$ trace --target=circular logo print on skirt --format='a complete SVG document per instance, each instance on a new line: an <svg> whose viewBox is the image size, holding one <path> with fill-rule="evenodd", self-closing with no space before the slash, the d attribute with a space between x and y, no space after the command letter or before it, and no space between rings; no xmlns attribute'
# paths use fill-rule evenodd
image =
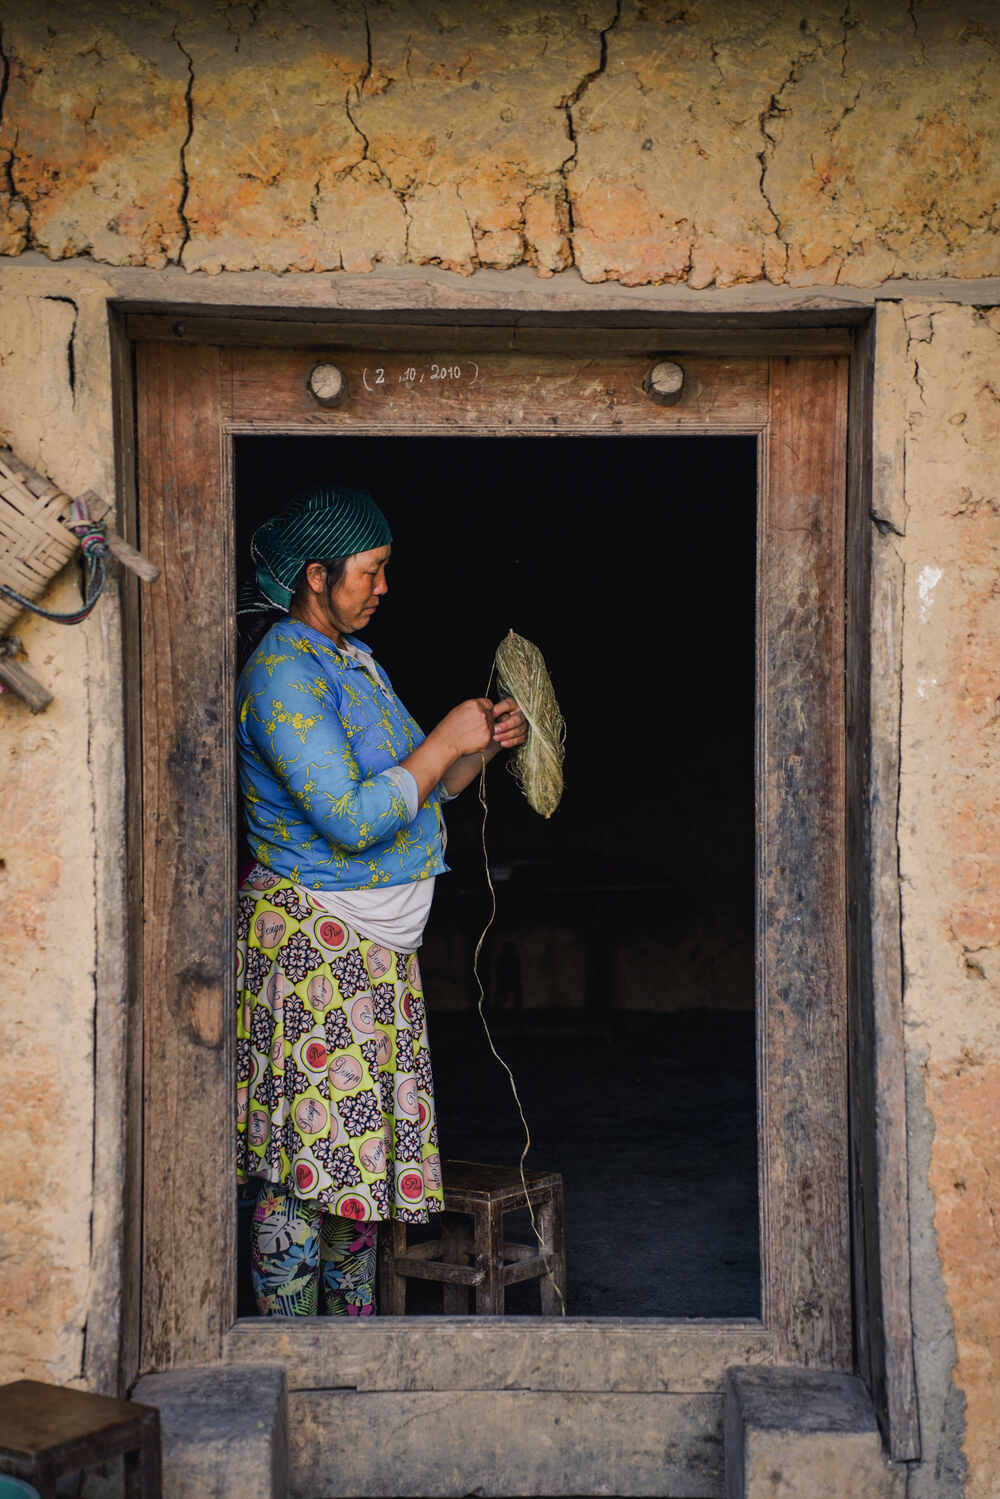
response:
<svg viewBox="0 0 1000 1499"><path fill-rule="evenodd" d="M266 999L276 1020L282 1017L284 1000L293 991L293 986L280 970L275 970L268 979L265 990Z"/></svg>
<svg viewBox="0 0 1000 1499"><path fill-rule="evenodd" d="M318 1040L311 1040L303 1049L303 1057L309 1070L314 1071L322 1071L326 1068L328 1054L326 1046Z"/></svg>
<svg viewBox="0 0 1000 1499"><path fill-rule="evenodd" d="M368 1035L374 1034L375 1030L374 1006L370 995L364 995L355 1001L351 1006L349 1011L351 1024L356 1031Z"/></svg>
<svg viewBox="0 0 1000 1499"><path fill-rule="evenodd" d="M343 1092L349 1092L359 1084L363 1075L363 1066L356 1058L347 1054L338 1054L331 1059L329 1065L329 1077L330 1083L334 1088Z"/></svg>
<svg viewBox="0 0 1000 1499"><path fill-rule="evenodd" d="M357 1221L366 1219L368 1215L367 1205L363 1199L347 1192L336 1202L336 1212L339 1216Z"/></svg>
<svg viewBox="0 0 1000 1499"><path fill-rule="evenodd" d="M396 1091L396 1102L402 1114L410 1116L417 1114L418 1110L418 1101L416 1083L412 1077L403 1078Z"/></svg>
<svg viewBox="0 0 1000 1499"><path fill-rule="evenodd" d="M430 1119L430 1111L429 1106L423 1097L419 1097L419 1125L422 1130L426 1128Z"/></svg>
<svg viewBox="0 0 1000 1499"><path fill-rule="evenodd" d="M314 929L315 936L320 945L328 950L336 951L344 947L348 940L348 929L333 917L327 916L317 920Z"/></svg>
<svg viewBox="0 0 1000 1499"><path fill-rule="evenodd" d="M299 1160L294 1166L294 1177L297 1191L300 1195L304 1195L315 1188L318 1180L318 1173L316 1169L309 1161Z"/></svg>
<svg viewBox="0 0 1000 1499"><path fill-rule="evenodd" d="M266 911L258 916L254 924L255 933L260 947L266 949L272 949L277 947L285 935L286 925L284 917L276 912Z"/></svg>
<svg viewBox="0 0 1000 1499"><path fill-rule="evenodd" d="M413 1014L412 1003L412 997L408 992L404 994L401 1003L401 1010L404 1017L408 1024L411 1022Z"/></svg>
<svg viewBox="0 0 1000 1499"><path fill-rule="evenodd" d="M268 1117L264 1111L258 1109L251 1111L249 1118L248 1134L251 1145L258 1147L264 1143L268 1134Z"/></svg>
<svg viewBox="0 0 1000 1499"><path fill-rule="evenodd" d="M375 1174L380 1174L384 1171L386 1163L386 1151L384 1139L380 1136L375 1136L365 1141L359 1151L359 1158L366 1171Z"/></svg>
<svg viewBox="0 0 1000 1499"><path fill-rule="evenodd" d="M365 961L369 974L373 980L379 980L388 972L392 964L392 954L390 950L378 944L372 944L368 951Z"/></svg>
<svg viewBox="0 0 1000 1499"><path fill-rule="evenodd" d="M333 986L330 979L326 975L316 974L310 979L307 989L308 1000L315 1014L325 1014L333 998Z"/></svg>
<svg viewBox="0 0 1000 1499"><path fill-rule="evenodd" d="M317 1135L325 1129L328 1119L328 1111L325 1104L321 1100L308 1096L304 1096L295 1104L293 1112L296 1124L303 1134Z"/></svg>
<svg viewBox="0 0 1000 1499"><path fill-rule="evenodd" d="M440 1159L439 1155L430 1155L423 1161L423 1170L425 1181L430 1188L437 1189L441 1187L442 1181L442 1175Z"/></svg>
<svg viewBox="0 0 1000 1499"><path fill-rule="evenodd" d="M385 1067L392 1057L392 1042L388 1034L379 1028L376 1032L376 1062L379 1067Z"/></svg>
<svg viewBox="0 0 1000 1499"><path fill-rule="evenodd" d="M422 1174L412 1170L408 1170L401 1173L397 1179L397 1187L400 1194L407 1202L416 1202L424 1195L424 1183Z"/></svg>

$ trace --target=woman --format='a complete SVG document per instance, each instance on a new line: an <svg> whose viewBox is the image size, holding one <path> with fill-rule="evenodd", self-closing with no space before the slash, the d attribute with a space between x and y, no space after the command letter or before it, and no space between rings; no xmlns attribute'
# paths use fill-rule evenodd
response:
<svg viewBox="0 0 1000 1499"><path fill-rule="evenodd" d="M442 803L458 794L498 752L524 743L526 724L514 700L470 699L458 705L425 737L393 691L388 679L358 637L385 595L391 535L380 509L362 492L322 489L296 501L256 530L252 545L257 581L240 612L278 614L241 672L237 689L239 771L249 845L255 861L239 891L237 1126L238 1176L261 1181L253 1222L252 1275L260 1314L372 1315L376 1225L390 1217L421 1223L444 1206L418 951L437 875L445 871Z"/></svg>

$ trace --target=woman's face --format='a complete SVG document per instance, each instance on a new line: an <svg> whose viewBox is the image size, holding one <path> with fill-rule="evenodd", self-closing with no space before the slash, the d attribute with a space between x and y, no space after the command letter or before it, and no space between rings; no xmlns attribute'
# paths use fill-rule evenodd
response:
<svg viewBox="0 0 1000 1499"><path fill-rule="evenodd" d="M386 570L391 550L389 544L381 547L353 555L348 558L340 581L328 588L323 567L318 564L310 565L306 574L310 592L309 598L310 616L305 622L315 625L340 642L345 635L358 633L369 623L381 598L388 590ZM322 617L322 626L315 618L316 614Z"/></svg>

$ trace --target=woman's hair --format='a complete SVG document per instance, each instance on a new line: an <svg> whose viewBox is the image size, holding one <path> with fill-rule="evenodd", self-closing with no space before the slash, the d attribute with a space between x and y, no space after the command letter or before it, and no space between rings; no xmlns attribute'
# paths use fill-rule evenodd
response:
<svg viewBox="0 0 1000 1499"><path fill-rule="evenodd" d="M237 672L241 670L266 633L276 622L288 616L286 612L276 607L268 610L258 609L237 615ZM328 591L339 583L343 576L348 558L345 556L326 561L317 558L326 569L326 585ZM306 572L312 561L305 563L297 577L292 597L292 606L303 601L307 591Z"/></svg>

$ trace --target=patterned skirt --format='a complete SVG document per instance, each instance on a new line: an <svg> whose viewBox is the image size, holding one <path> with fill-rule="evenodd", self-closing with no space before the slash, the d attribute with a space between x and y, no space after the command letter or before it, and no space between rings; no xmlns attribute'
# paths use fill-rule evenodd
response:
<svg viewBox="0 0 1000 1499"><path fill-rule="evenodd" d="M326 912L314 908L302 888L257 865L239 892L237 962L237 1179L261 1178L340 1216L360 1221L396 1219L419 1224L444 1208L430 1056L417 955L396 953L358 934Z"/></svg>

